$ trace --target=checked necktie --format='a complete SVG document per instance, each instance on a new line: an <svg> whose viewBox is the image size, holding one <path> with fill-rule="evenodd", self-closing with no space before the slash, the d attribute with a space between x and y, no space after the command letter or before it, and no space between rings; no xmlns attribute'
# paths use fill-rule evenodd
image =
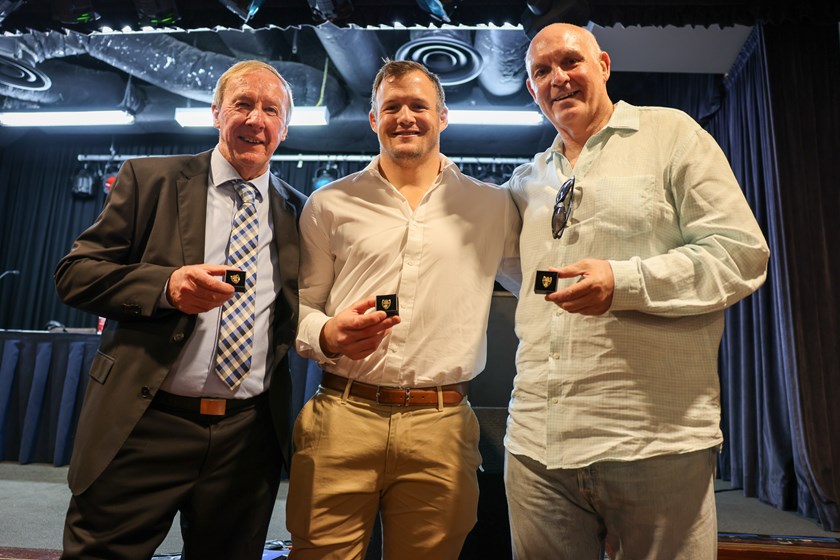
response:
<svg viewBox="0 0 840 560"><path fill-rule="evenodd" d="M218 376L233 390L245 379L250 372L255 314L255 300L257 268L258 238L259 227L256 205L256 188L249 183L242 183L235 188L242 202L233 219L226 264L245 272L245 292L236 292L222 307L215 369Z"/></svg>

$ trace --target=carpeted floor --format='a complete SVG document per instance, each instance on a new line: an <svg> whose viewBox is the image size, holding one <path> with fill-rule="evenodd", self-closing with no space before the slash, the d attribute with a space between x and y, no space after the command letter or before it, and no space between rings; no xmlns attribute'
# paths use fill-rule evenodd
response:
<svg viewBox="0 0 840 560"><path fill-rule="evenodd" d="M58 560L60 556L60 551L28 549L12 548L0 548L0 560Z"/></svg>
<svg viewBox="0 0 840 560"><path fill-rule="evenodd" d="M69 498L66 480L67 468L41 464L21 465L9 462L0 462L0 560L58 560L64 516ZM824 538L840 547L840 533L824 531L815 521L790 512L782 512L757 500L744 497L740 490L732 490L726 482L717 481L718 524L721 535L730 534ZM283 483L272 517L268 538L286 542L289 538L284 520L287 485ZM160 560L180 554L181 543L176 524L156 552ZM277 551L266 551L265 560L281 557L284 553Z"/></svg>

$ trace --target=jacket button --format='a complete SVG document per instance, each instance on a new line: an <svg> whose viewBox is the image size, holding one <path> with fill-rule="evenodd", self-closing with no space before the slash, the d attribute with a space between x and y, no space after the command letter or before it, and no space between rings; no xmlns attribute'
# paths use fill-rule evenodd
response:
<svg viewBox="0 0 840 560"><path fill-rule="evenodd" d="M148 399L152 397L151 392L148 386L143 386L140 393L142 398L144 398Z"/></svg>
<svg viewBox="0 0 840 560"><path fill-rule="evenodd" d="M180 332L177 333L172 336L172 340L175 342L181 342L184 338L184 333Z"/></svg>

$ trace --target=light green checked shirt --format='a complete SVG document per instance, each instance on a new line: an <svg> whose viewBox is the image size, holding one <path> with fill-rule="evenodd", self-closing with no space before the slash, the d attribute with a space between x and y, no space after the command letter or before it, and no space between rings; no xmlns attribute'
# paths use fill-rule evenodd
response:
<svg viewBox="0 0 840 560"><path fill-rule="evenodd" d="M560 136L551 148L515 170L508 185L523 218L520 246L523 278L516 315L516 331L520 341L506 442L508 451L535 459L550 468L576 468L606 460L628 461L713 447L722 442L717 357L724 324L724 309L756 290L765 279L769 251L763 236L723 153L711 136L687 115L674 109L635 107L619 101L607 126L588 140L573 168L564 155ZM600 317L568 313L533 292L535 271L572 264L584 258L607 259L612 267L616 285L611 309ZM575 175L574 213L560 241L551 236L551 218L555 197L562 182ZM560 279L560 288L575 279Z"/></svg>

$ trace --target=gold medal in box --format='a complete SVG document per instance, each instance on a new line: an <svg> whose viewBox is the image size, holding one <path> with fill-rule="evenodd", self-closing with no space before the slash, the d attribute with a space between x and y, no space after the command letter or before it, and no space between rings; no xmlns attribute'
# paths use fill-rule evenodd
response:
<svg viewBox="0 0 840 560"><path fill-rule="evenodd" d="M534 293L545 294L552 293L557 290L558 276L557 272L549 271L545 271L537 270L534 288Z"/></svg>
<svg viewBox="0 0 840 560"><path fill-rule="evenodd" d="M380 295L376 296L376 311L384 311L388 317L398 315L398 300L396 294L392 294L388 295Z"/></svg>
<svg viewBox="0 0 840 560"><path fill-rule="evenodd" d="M246 292L246 287L245 283L246 277L246 272L239 270L229 270L225 272L224 281L225 282L233 286L236 292Z"/></svg>

